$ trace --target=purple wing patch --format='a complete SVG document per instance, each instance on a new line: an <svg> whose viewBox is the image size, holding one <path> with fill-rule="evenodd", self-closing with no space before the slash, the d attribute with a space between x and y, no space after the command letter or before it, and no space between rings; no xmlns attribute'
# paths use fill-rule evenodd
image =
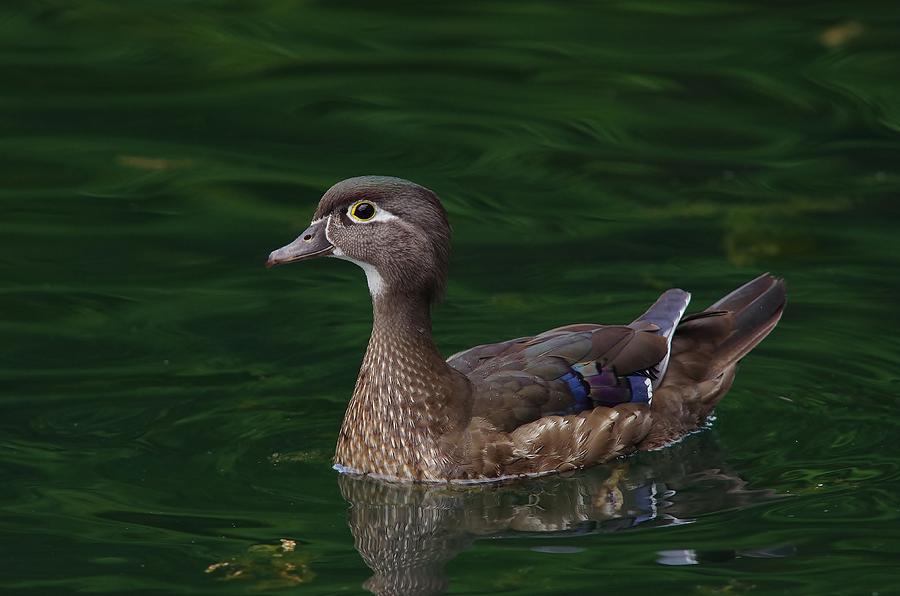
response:
<svg viewBox="0 0 900 596"><path fill-rule="evenodd" d="M590 389L584 400L590 400L590 407L602 406L611 407L625 403L639 403L650 404L652 400L652 378L649 374L635 374L621 377L615 374L615 370L600 368L595 362L574 364L572 368L584 381ZM573 390L577 401L581 401Z"/></svg>

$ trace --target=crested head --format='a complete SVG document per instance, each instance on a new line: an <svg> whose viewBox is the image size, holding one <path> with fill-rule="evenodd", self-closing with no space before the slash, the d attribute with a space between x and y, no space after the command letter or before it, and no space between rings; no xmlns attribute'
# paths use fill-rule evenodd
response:
<svg viewBox="0 0 900 596"><path fill-rule="evenodd" d="M352 261L365 270L373 297L388 294L422 297L429 302L438 301L442 296L446 282L451 232L446 213L439 199L431 190L409 181L398 178L378 176L364 176L342 180L327 190L319 202L310 228L293 243L272 253L268 263L277 264L318 256L332 256Z"/></svg>

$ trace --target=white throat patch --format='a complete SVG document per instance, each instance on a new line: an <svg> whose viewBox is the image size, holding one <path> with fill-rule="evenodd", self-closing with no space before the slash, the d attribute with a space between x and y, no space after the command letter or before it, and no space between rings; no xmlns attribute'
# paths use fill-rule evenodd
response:
<svg viewBox="0 0 900 596"><path fill-rule="evenodd" d="M374 265L352 258L343 253L341 249L335 246L331 256L357 264L365 273L370 294L373 298L383 293L385 285L382 276ZM326 238L334 247L334 244L328 234L328 227L332 217L329 215L325 223L325 232Z"/></svg>
<svg viewBox="0 0 900 596"><path fill-rule="evenodd" d="M370 293L374 297L381 295L384 291L384 280L374 265L348 257L340 249L335 248L332 256L344 260L351 262L362 268L365 273Z"/></svg>

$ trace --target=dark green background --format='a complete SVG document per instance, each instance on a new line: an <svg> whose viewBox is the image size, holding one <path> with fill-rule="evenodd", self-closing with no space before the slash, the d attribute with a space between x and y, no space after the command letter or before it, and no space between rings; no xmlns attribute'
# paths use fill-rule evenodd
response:
<svg viewBox="0 0 900 596"><path fill-rule="evenodd" d="M666 452L643 454L626 463L669 477L683 455L695 469L723 470L773 497L735 505L684 477L673 501L694 507L691 525L476 541L446 566L452 593L889 593L900 590L900 478L897 317L900 171L900 8L892 2L518 2L388 3L279 0L4 0L0 13L0 591L18 594L117 593L357 593L370 572L356 552L330 456L368 334L371 313L363 275L351 265L331 260L265 271L265 255L304 229L322 192L338 179L361 174L397 175L428 185L442 196L456 231L448 300L436 311L435 336L446 354L471 345L531 333L571 321L628 322L668 286L692 290L697 309L766 269L788 279L791 300L779 327L744 363L712 429ZM260 567L243 582L203 573L209 564L249 557L254 545L276 545L281 537L298 540L297 556L316 576L297 586ZM793 554L777 558L717 557L679 568L657 564L658 550L745 551L779 546ZM548 554L545 545L576 547Z"/></svg>

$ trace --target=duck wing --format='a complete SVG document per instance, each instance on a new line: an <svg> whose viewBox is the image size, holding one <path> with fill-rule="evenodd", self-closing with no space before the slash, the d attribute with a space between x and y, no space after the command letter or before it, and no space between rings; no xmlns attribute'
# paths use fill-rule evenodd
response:
<svg viewBox="0 0 900 596"><path fill-rule="evenodd" d="M577 414L601 406L612 407L627 403L650 404L653 386L661 377L667 364L671 336L689 300L689 294L680 290L670 290L662 295L655 305L630 325L575 324L554 329L536 336L479 346L455 355L448 360L449 364L467 376L473 387L473 417L483 417L499 430L509 432L520 426L547 416Z"/></svg>

